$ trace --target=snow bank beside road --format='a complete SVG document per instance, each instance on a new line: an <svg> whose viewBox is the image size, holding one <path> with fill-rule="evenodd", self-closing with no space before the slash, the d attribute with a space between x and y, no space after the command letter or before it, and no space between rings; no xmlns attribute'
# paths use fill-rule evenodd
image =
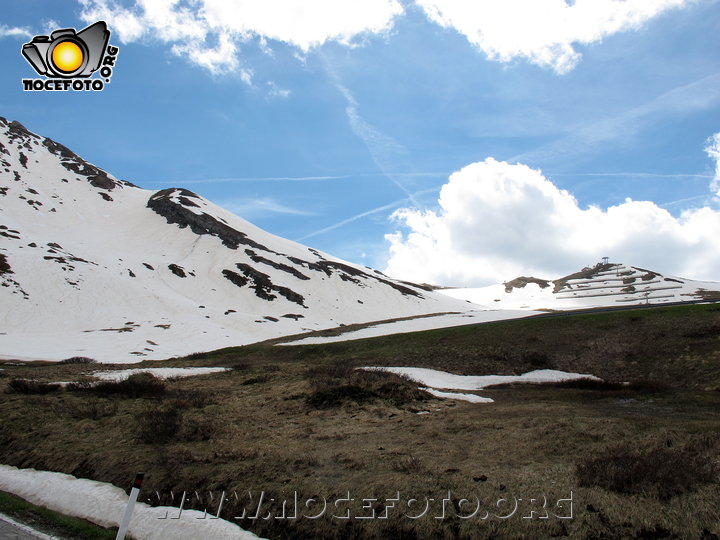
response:
<svg viewBox="0 0 720 540"><path fill-rule="evenodd" d="M40 505L64 514L81 518L105 527L117 527L126 507L128 496L122 489L113 485L86 479L81 479L66 474L0 465L0 490L12 493L34 504ZM177 508L163 507L152 507L143 503L136 503L128 533L138 540L195 540L199 538L231 538L239 540L253 540L259 537L225 520L205 518L203 512L192 510L183 510L178 519L160 519L168 513L175 517L179 513Z"/></svg>

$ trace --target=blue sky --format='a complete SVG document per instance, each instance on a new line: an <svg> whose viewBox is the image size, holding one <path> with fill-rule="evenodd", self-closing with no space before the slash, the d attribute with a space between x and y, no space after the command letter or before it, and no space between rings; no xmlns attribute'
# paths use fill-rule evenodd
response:
<svg viewBox="0 0 720 540"><path fill-rule="evenodd" d="M1 114L62 143L114 175L153 190L177 185L191 189L267 230L361 264L388 270L399 277L457 285L480 285L531 272L552 278L604 257L699 278L720 280L720 219L712 138L720 129L720 1L631 0L637 7L617 29L610 20L619 8L616 0L597 0L604 8L578 18L573 28L562 27L561 14L582 6L557 0L515 0L513 16L488 9L476 11L452 0L336 0L346 11L339 13L325 0L305 0L311 19L286 15L282 0L269 2L276 11L254 13L252 2L186 1L27 0L7 3L0 18L0 49L5 70L0 88ZM36 76L19 51L30 36L65 27L81 28L103 16L121 53L111 83L99 93L22 92L21 79ZM563 242L576 230L586 231L586 238ZM531 11L547 3L548 20ZM542 229L547 243L532 237ZM152 3L166 15L152 14ZM628 205L627 199L653 203Z"/></svg>

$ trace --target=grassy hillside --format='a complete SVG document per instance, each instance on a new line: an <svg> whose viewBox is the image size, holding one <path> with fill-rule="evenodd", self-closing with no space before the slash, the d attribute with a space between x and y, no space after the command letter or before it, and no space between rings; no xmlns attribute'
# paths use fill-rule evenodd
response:
<svg viewBox="0 0 720 540"><path fill-rule="evenodd" d="M0 384L7 389L0 396L0 463L60 471L125 486L139 470L147 473L143 493L148 502L170 504L169 493L197 492L186 505L217 512L220 493L231 495L220 515L269 538L672 538L710 538L719 534L720 376L720 308L712 304L518 320L317 346L278 347L268 343L169 360L163 366L228 366L231 372L159 383L142 376L121 387L54 389L41 382L77 380L96 367L80 364L2 365ZM435 399L398 376L353 370L368 365L430 367L462 374L519 374L534 369L551 368L597 375L607 381L633 384L511 386L478 392L496 400L492 405ZM322 508L306 500L328 501L322 518L278 519L285 499L288 513L297 491L300 516L318 514ZM256 514L261 493L264 499L257 519L248 519ZM556 517L567 516L572 492L572 520Z"/></svg>

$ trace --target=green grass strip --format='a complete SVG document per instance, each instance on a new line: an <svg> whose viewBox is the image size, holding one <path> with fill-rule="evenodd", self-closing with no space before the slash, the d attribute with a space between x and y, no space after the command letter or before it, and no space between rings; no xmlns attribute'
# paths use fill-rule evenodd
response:
<svg viewBox="0 0 720 540"><path fill-rule="evenodd" d="M37 530L49 535L59 536L67 540L115 540L117 529L107 529L91 523L82 519L65 515L60 513L28 502L23 499L0 490L0 512L16 520ZM127 540L132 540L131 536L126 536Z"/></svg>

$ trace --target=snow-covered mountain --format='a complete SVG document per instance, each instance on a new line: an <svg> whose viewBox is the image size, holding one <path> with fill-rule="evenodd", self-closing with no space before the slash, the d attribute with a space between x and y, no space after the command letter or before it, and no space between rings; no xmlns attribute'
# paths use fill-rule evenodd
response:
<svg viewBox="0 0 720 540"><path fill-rule="evenodd" d="M185 189L166 189L154 193L118 179L87 162L62 145L28 131L20 123L0 120L0 357L26 359L61 359L73 356L88 356L104 362L126 362L164 358L346 324L443 312L461 312L476 307L420 286L390 279L378 271L350 264L305 246L274 236Z"/></svg>
<svg viewBox="0 0 720 540"><path fill-rule="evenodd" d="M467 300L501 309L565 310L598 307L615 307L642 304L657 304L709 300L720 300L720 282L704 282L663 275L659 272L617 263L603 262L553 281L531 277L519 277L505 283L481 288L465 288L443 289L442 293L454 298Z"/></svg>

